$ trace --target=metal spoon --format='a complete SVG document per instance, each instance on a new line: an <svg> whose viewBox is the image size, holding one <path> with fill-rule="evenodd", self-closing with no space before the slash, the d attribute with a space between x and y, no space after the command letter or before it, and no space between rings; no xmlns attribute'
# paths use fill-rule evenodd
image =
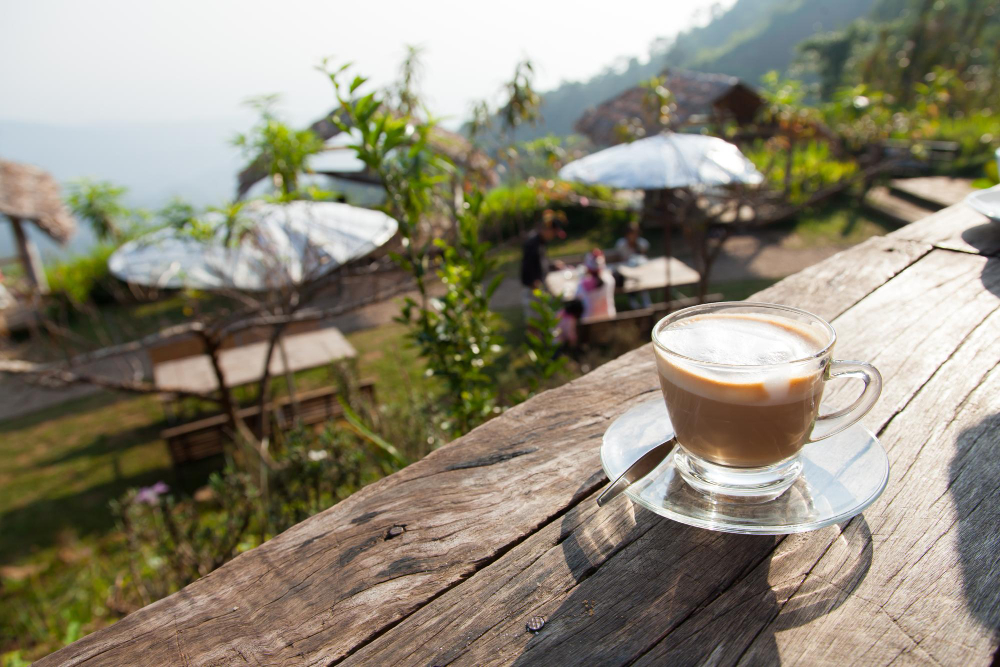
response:
<svg viewBox="0 0 1000 667"><path fill-rule="evenodd" d="M640 457L632 464L615 480L605 490L597 499L598 506L603 506L616 497L629 486L644 477L655 469L672 451L677 442L675 436L654 447Z"/></svg>

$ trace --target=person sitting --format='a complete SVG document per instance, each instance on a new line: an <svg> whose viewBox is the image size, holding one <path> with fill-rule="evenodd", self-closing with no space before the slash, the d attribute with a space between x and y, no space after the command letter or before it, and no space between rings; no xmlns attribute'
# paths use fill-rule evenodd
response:
<svg viewBox="0 0 1000 667"><path fill-rule="evenodd" d="M641 236L641 232L639 222L631 222L626 230L624 237L618 239L614 249L617 260L628 265L632 266L646 261L650 246L649 241Z"/></svg>
<svg viewBox="0 0 1000 667"><path fill-rule="evenodd" d="M617 259L627 266L636 266L646 261L650 246L649 241L642 237L639 223L634 221L629 224L624 237L617 241L614 248ZM652 306L652 304L648 289L630 295L629 299L631 308L635 309Z"/></svg>
<svg viewBox="0 0 1000 667"><path fill-rule="evenodd" d="M584 263L586 271L578 286L575 298L581 301L583 305L582 319L599 319L613 318L616 314L614 299L615 281L610 271L607 270L604 255L600 249L595 249L586 255Z"/></svg>

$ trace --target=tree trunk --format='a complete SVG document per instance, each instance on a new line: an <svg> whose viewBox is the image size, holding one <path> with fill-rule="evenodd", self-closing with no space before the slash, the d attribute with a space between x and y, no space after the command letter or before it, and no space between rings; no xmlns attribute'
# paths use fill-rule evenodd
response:
<svg viewBox="0 0 1000 667"><path fill-rule="evenodd" d="M26 275L38 294L46 294L50 291L40 257L36 247L28 237L23 227L23 223L20 218L10 217L20 258Z"/></svg>

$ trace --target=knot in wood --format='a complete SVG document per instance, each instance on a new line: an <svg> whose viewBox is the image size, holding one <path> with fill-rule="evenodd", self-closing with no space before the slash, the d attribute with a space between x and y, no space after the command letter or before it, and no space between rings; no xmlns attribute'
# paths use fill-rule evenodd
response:
<svg viewBox="0 0 1000 667"><path fill-rule="evenodd" d="M528 621L525 628L529 631L536 633L541 630L544 626L546 621L544 617L538 616L532 616Z"/></svg>
<svg viewBox="0 0 1000 667"><path fill-rule="evenodd" d="M391 539L400 535L405 531L405 525L397 525L399 524L393 526L388 530L385 538L386 540Z"/></svg>

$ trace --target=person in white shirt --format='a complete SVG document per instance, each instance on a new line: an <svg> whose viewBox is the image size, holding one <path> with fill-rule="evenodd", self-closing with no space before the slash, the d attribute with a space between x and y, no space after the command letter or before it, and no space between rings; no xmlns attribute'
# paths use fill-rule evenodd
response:
<svg viewBox="0 0 1000 667"><path fill-rule="evenodd" d="M618 260L628 266L636 266L645 262L650 248L650 243L640 235L640 227L638 222L631 222L624 236L615 243L615 253ZM634 309L652 306L649 291L644 290L630 295L630 306Z"/></svg>
<svg viewBox="0 0 1000 667"><path fill-rule="evenodd" d="M611 318L617 315L614 300L615 281L611 272L607 270L604 255L600 249L595 249L586 255L584 263L586 268L586 273L581 279L576 292L575 298L581 301L583 308L582 319L600 319Z"/></svg>
<svg viewBox="0 0 1000 667"><path fill-rule="evenodd" d="M616 259L631 266L645 261L649 251L650 245L647 239L641 237L639 224L636 222L631 222L624 236L615 243L615 249Z"/></svg>

